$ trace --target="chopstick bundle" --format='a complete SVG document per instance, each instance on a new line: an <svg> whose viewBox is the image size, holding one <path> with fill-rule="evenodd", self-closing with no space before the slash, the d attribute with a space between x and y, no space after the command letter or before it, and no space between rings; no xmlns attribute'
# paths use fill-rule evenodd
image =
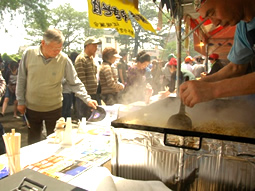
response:
<svg viewBox="0 0 255 191"><path fill-rule="evenodd" d="M21 134L19 133L15 133L15 129L12 129L12 133L6 133L3 135L4 143L5 141L6 152L8 159L9 166L10 172L10 174L13 174L20 171L21 170L20 165L20 152L21 138Z"/></svg>

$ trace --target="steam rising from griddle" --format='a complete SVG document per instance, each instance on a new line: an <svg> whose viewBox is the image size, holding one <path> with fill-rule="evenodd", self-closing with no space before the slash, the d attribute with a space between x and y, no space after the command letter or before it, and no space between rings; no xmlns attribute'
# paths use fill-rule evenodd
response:
<svg viewBox="0 0 255 191"><path fill-rule="evenodd" d="M241 131L242 128L251 130L253 135L255 135L255 120L254 116L255 110L255 104L248 102L240 100L223 99L219 99L208 102L201 103L192 108L186 108L186 111L190 118L191 118L194 130L201 130L197 127L205 127L208 129L203 129L203 133L210 129L209 124L215 124L219 125L214 129L220 128L230 130L234 126L238 126L240 123L242 127L241 127L234 132ZM138 111L130 113L124 117L120 119L120 123L130 124L130 125L134 124L140 126L147 126L165 128L166 123L170 116L177 113L179 109L180 100L177 98L167 98L164 100L162 100L145 107Z"/></svg>

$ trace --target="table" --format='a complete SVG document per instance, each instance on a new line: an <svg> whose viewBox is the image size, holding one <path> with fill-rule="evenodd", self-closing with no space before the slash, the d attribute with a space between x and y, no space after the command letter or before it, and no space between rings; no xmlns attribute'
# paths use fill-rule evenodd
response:
<svg viewBox="0 0 255 191"><path fill-rule="evenodd" d="M37 143L21 148L21 167L34 168L38 168L37 170L43 165L49 164L50 158L57 157L54 159L59 159L67 166L57 171L47 171L48 175L68 183L76 187L79 187L88 190L98 190L98 186L101 186L101 190L109 190L109 183L116 184L113 186L120 190L159 190L170 191L161 181L146 181L128 180L118 177L113 176L110 171L103 167L99 167L111 158L111 142L112 136L109 136L109 132L113 129L110 127L111 121L116 119L120 112L130 108L124 107L120 105L116 105L114 106L105 108L107 115L105 119L97 123L87 124L88 133L84 134L84 137L82 141L70 148L62 147L58 144L49 143L48 139ZM77 174L73 174L72 167L80 163L76 161L85 162L90 161L90 165L80 165L81 169ZM0 163L4 163L7 164L7 159L5 155L1 155L0 158ZM96 128L97 132L92 130ZM86 167L85 170L81 167ZM133 109L137 109L135 106ZM93 135L93 131L96 135ZM66 159L68 160L61 160ZM1 186L1 179L0 184Z"/></svg>
<svg viewBox="0 0 255 191"><path fill-rule="evenodd" d="M65 182L69 182L81 174L96 166L100 166L111 159L111 128L109 123L95 123L86 125L87 133L80 134L79 132L77 135L78 139L77 140L78 142L73 144L73 146L69 147L64 147L59 144L55 144L52 140L48 139L39 142L25 147L21 148L21 156L20 154L21 168L24 169L32 169ZM0 164L8 165L8 161L6 155L0 155ZM77 129L73 129L73 131L77 131Z"/></svg>

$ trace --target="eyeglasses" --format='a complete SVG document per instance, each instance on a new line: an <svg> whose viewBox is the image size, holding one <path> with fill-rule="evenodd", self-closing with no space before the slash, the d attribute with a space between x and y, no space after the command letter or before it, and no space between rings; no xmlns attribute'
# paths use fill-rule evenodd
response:
<svg viewBox="0 0 255 191"><path fill-rule="evenodd" d="M61 43L50 42L52 43L46 44L45 42L45 46L48 50L53 51L60 51L64 48L63 47Z"/></svg>
<svg viewBox="0 0 255 191"><path fill-rule="evenodd" d="M61 51L63 47L62 46L60 47L48 47L50 50L55 51Z"/></svg>

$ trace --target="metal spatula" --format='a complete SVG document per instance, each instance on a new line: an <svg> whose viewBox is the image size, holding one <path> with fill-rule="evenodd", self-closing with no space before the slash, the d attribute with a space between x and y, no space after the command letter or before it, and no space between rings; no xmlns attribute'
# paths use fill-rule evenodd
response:
<svg viewBox="0 0 255 191"><path fill-rule="evenodd" d="M180 99L181 102L180 105L179 113L176 114L171 116L168 120L167 123L167 127L171 128L172 126L172 128L183 129L191 129L192 127L192 122L191 120L187 115L185 111L185 106ZM185 81L188 81L189 79L188 75L185 79Z"/></svg>
<svg viewBox="0 0 255 191"><path fill-rule="evenodd" d="M179 111L180 112L176 114L171 116L168 120L167 123L167 127L171 128L184 129L191 129L192 127L192 122L190 118L191 117L188 117L185 111L185 106L182 102L181 100L181 102Z"/></svg>

